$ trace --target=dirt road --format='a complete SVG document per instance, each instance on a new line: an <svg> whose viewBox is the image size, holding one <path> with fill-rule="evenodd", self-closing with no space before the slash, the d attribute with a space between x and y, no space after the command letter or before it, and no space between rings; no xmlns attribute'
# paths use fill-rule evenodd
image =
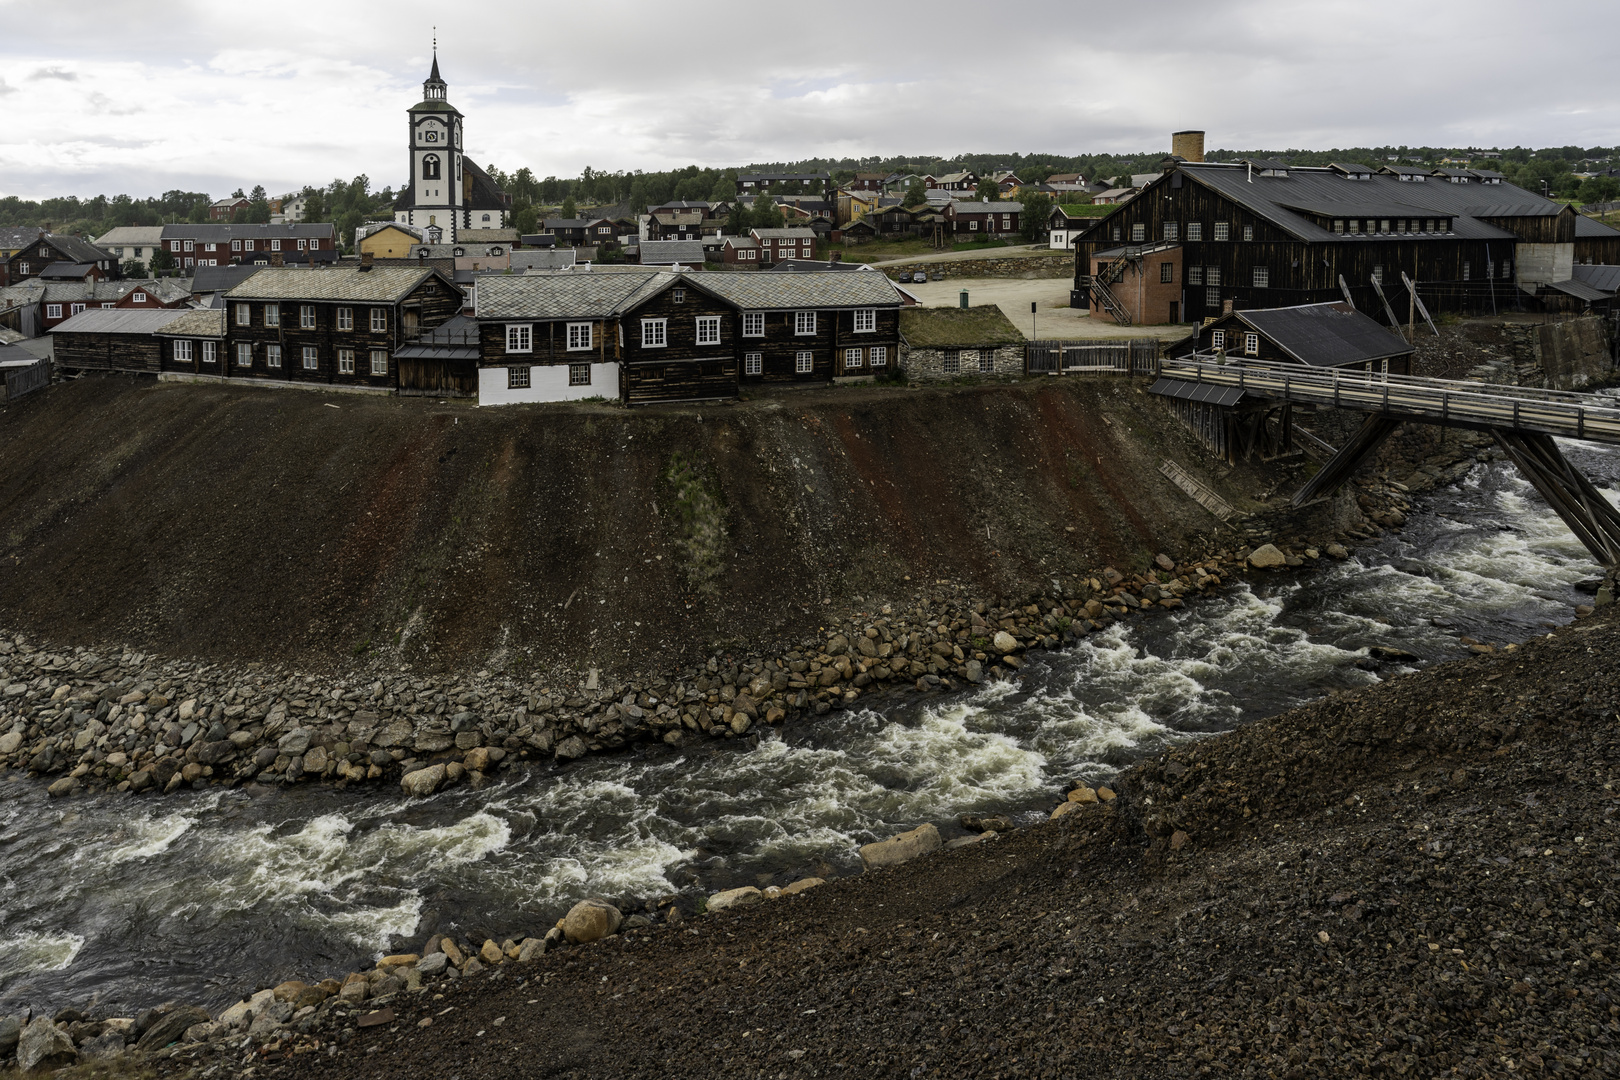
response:
<svg viewBox="0 0 1620 1080"><path fill-rule="evenodd" d="M996 303L1025 336L1043 339L1063 339L1147 337L1179 341L1192 331L1186 325L1119 326L1106 319L1092 319L1085 309L1068 308L1072 281L1067 278L980 278L909 284L902 286L921 299L927 307L956 307L961 290L968 290L971 304ZM1032 336L1030 305L1032 301L1038 304Z"/></svg>

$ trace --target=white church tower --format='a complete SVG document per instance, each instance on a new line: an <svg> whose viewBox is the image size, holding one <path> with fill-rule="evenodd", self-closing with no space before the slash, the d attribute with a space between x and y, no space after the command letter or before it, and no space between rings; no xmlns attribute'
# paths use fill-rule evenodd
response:
<svg viewBox="0 0 1620 1080"><path fill-rule="evenodd" d="M464 158L463 115L447 101L447 85L440 75L435 43L431 73L423 85L423 100L409 110L411 182L395 203L395 222L416 227L428 243L452 243L477 239L465 234L506 227L511 198L500 191L485 172Z"/></svg>

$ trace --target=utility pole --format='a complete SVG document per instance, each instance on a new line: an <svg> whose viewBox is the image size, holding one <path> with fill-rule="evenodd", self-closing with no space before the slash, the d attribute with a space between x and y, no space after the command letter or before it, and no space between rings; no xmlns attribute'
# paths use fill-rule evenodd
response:
<svg viewBox="0 0 1620 1080"><path fill-rule="evenodd" d="M1037 340L1036 325L1036 320L1037 302L1031 300L1032 329L1031 340Z"/></svg>

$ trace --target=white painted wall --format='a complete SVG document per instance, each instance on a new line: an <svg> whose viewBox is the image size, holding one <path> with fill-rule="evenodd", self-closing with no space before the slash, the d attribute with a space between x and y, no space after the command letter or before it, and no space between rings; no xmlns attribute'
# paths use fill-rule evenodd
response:
<svg viewBox="0 0 1620 1080"><path fill-rule="evenodd" d="M1504 249L1515 253L1515 277L1518 282L1534 285L1568 280L1572 277L1573 259L1573 244L1522 243ZM1483 268L1477 265L1471 268L1477 281L1483 273Z"/></svg>
<svg viewBox="0 0 1620 1080"><path fill-rule="evenodd" d="M506 367L484 367L479 369L479 387L478 402L480 406L523 403L568 401L600 396L612 400L619 396L619 364L615 362L591 364L591 386L570 386L568 364L531 366L531 386L525 389L509 389L507 385L508 376Z"/></svg>

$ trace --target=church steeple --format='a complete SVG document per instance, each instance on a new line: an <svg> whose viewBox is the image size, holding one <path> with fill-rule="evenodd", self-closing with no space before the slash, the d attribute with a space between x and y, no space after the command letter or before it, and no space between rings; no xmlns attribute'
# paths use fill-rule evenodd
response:
<svg viewBox="0 0 1620 1080"><path fill-rule="evenodd" d="M447 97L447 85L441 77L437 61L436 48L436 34L433 46L433 60L430 76L424 83L424 101L444 101Z"/></svg>

